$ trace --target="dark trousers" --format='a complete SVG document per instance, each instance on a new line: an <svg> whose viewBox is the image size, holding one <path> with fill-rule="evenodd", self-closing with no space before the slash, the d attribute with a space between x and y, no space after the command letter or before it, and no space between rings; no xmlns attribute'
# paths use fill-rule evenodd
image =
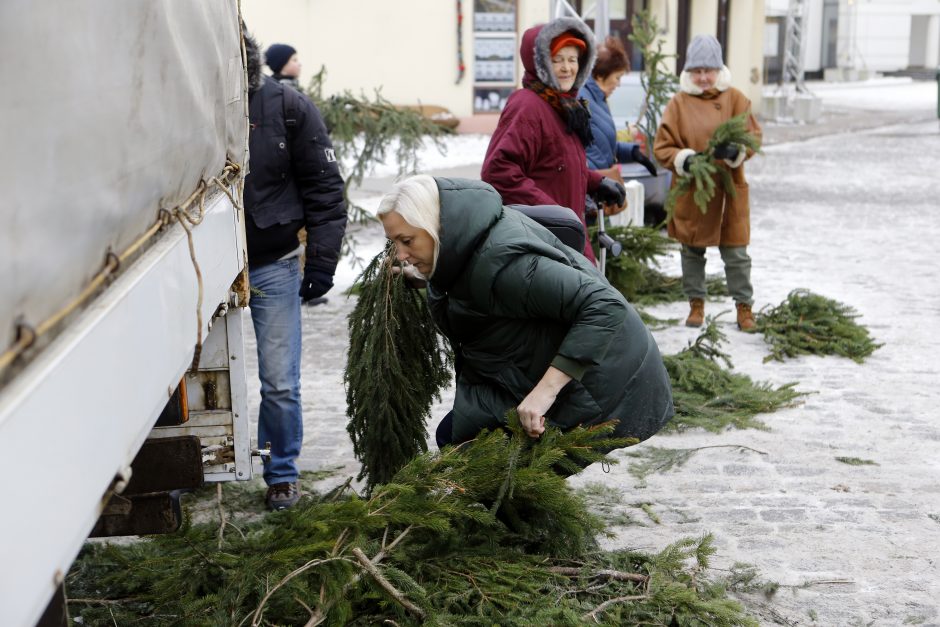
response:
<svg viewBox="0 0 940 627"><path fill-rule="evenodd" d="M436 440L439 449L442 449L444 446L454 444L452 432L453 418L453 411L449 411L438 425L436 432Z"/></svg>

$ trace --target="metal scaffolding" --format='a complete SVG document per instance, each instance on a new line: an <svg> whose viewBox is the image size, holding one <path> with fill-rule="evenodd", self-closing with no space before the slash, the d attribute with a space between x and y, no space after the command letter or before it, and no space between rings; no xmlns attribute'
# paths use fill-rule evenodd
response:
<svg viewBox="0 0 940 627"><path fill-rule="evenodd" d="M803 0L789 0L786 21L783 67L781 78L781 87L786 94L789 90L791 84L797 93L808 93L804 80L803 28L804 24L804 12L805 4Z"/></svg>
<svg viewBox="0 0 940 627"><path fill-rule="evenodd" d="M551 0L551 19L565 16L574 17L583 22L588 19L594 19L594 33L596 42L603 42L609 34L609 7L608 0L597 0L589 4L585 1L583 10L580 14L567 0Z"/></svg>

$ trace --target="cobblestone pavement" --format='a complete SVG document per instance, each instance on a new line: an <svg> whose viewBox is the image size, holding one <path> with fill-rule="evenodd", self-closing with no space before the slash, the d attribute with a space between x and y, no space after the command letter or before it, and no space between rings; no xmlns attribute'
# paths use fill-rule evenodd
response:
<svg viewBox="0 0 940 627"><path fill-rule="evenodd" d="M756 307L779 303L792 288L804 287L854 306L882 347L862 365L835 356L762 363L766 351L760 337L739 334L725 315L729 350L736 370L770 383L799 382L798 389L811 393L800 406L761 416L770 429L658 436L638 447L692 448L739 444L755 449L709 448L696 452L683 466L639 481L629 473L627 456L608 474L593 466L571 481L576 487L600 482L623 495L617 511L632 518L636 524L615 527L609 546L657 550L681 537L713 533L719 550L713 565L724 570L738 561L755 565L762 578L783 586L771 599L757 594L741 596L751 611L767 625L940 625L940 365L940 335L940 268L935 253L940 236L940 137L936 121L925 115L904 117L868 112L864 122L821 124L812 129L767 125L767 152L749 165ZM337 469L334 483L358 471L345 428L345 393L341 382L346 350L346 318L354 302L332 293L328 304L304 311L303 387L306 439L300 462L305 470ZM681 326L654 333L664 354L679 351L696 333ZM679 303L651 309L654 316L684 317L686 305ZM380 246L381 234L374 227L359 234L366 248ZM248 373L253 413L257 412L257 383L253 359ZM878 465L850 466L835 460L840 456L862 458ZM452 400L449 395L434 409L435 425ZM730 301L709 303L709 313L732 309ZM662 268L678 275L678 260L671 256ZM657 524L639 508L643 504L660 519ZM372 181L372 191L380 191L385 181ZM721 266L710 253L710 272Z"/></svg>

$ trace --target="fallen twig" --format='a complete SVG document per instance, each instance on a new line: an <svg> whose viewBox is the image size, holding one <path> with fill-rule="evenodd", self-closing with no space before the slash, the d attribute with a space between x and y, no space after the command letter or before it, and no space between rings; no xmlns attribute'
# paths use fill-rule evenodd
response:
<svg viewBox="0 0 940 627"><path fill-rule="evenodd" d="M371 564L377 564L382 561L389 551L395 548L409 533L414 525L409 525L389 545L381 550L371 560ZM333 603L324 603L317 609L315 614L308 620L304 627L315 627L320 624L326 619L326 615ZM360 572L344 585L343 590L343 594L361 579L362 573ZM321 599L324 590L321 587Z"/></svg>
<svg viewBox="0 0 940 627"><path fill-rule="evenodd" d="M331 558L312 560L288 574L265 594L252 616L252 627L258 627L261 616L265 605L274 592L280 588L293 578L316 566L335 561L351 561L344 557L333 557Z"/></svg>
<svg viewBox="0 0 940 627"><path fill-rule="evenodd" d="M558 567L549 567L549 572L569 576L581 576L585 575L593 577L603 577L620 581L630 581L644 583L648 580L648 576L635 573L630 573L608 569L589 571L575 567Z"/></svg>
<svg viewBox="0 0 940 627"><path fill-rule="evenodd" d="M424 610L413 603L390 582L384 577L376 566L358 547L353 547L352 552L363 567L384 590L390 594L395 601L423 620L427 616Z"/></svg>
<svg viewBox="0 0 940 627"><path fill-rule="evenodd" d="M220 523L218 533L218 547L220 551L223 545L224 535L224 531L226 524L226 516L222 501L222 483L217 483L217 502L218 506Z"/></svg>
<svg viewBox="0 0 940 627"><path fill-rule="evenodd" d="M598 615L604 612L609 607L614 604L647 599L648 595L632 595L613 598L606 601L597 606L595 609L581 616L582 621L593 620L598 623Z"/></svg>
<svg viewBox="0 0 940 627"><path fill-rule="evenodd" d="M815 585L854 585L856 582L853 580L815 580L811 581L807 581L803 583L798 586L792 586L803 588Z"/></svg>

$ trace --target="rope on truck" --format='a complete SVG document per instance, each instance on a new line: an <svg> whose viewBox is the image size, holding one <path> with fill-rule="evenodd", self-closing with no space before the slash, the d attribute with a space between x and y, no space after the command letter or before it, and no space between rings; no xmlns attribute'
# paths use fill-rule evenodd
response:
<svg viewBox="0 0 940 627"><path fill-rule="evenodd" d="M228 160L220 175L202 180L195 191L177 207L171 210L161 209L156 222L119 255L109 250L106 254L104 267L92 279L79 295L50 317L35 326L22 319L17 319L15 340L0 356L0 375L40 338L48 333L90 299L108 279L116 275L122 264L174 222L178 222L186 234L198 286L197 309L197 342L192 369L198 365L202 344L202 318L203 284L201 272L196 257L191 229L201 223L205 215L205 200L210 191L219 188L229 199L237 212L243 207L229 188L238 180L242 167Z"/></svg>

